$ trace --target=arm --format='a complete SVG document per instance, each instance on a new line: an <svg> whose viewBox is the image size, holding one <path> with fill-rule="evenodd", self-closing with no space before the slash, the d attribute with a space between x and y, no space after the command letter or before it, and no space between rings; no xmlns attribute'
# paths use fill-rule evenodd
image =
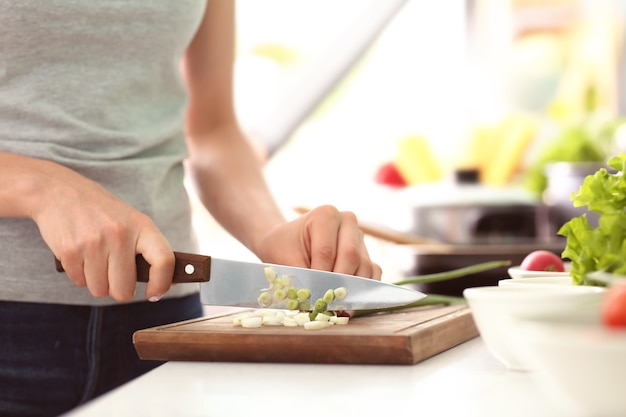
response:
<svg viewBox="0 0 626 417"><path fill-rule="evenodd" d="M330 206L320 207L291 222L286 221L274 200L264 180L261 163L238 125L234 109L232 90L233 79L235 10L233 0L209 1L205 17L185 56L183 68L190 95L190 103L186 123L190 155L188 168L200 199L215 219L236 238L264 261L380 278L380 267L370 260L355 216L348 212L341 212Z"/></svg>
<svg viewBox="0 0 626 417"><path fill-rule="evenodd" d="M209 211L224 227L247 247L254 251L259 244L254 240L286 221L274 202L263 179L261 163L241 131L236 119L232 94L234 51L234 2L229 0L208 1L207 12L195 38L188 49L183 66L190 96L190 104L186 122L190 158L188 167L200 198ZM250 216L252 210L256 215Z"/></svg>
<svg viewBox="0 0 626 417"><path fill-rule="evenodd" d="M121 302L132 298L135 288L135 253L141 253L155 267L150 270L150 281L146 290L146 298L159 299L169 288L174 265L173 254L168 243L149 218L113 196L98 184L63 166L51 162L8 153L0 152L0 217L19 217L32 219L37 225L43 238L55 256L60 259L69 278L78 286L86 286L95 297L109 296ZM52 255L47 261L53 266Z"/></svg>

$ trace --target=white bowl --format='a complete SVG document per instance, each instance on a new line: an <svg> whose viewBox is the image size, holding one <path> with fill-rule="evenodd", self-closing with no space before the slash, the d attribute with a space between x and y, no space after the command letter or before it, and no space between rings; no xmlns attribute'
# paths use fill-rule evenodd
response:
<svg viewBox="0 0 626 417"><path fill-rule="evenodd" d="M499 286L517 286L524 285L522 286L535 285L574 285L573 280L571 276L567 275L568 276L543 276L520 278L510 278L499 280L498 283Z"/></svg>
<svg viewBox="0 0 626 417"><path fill-rule="evenodd" d="M499 286L473 287L465 289L463 293L471 310L476 325L482 338L491 354L510 370L528 370L529 366L518 353L518 346L519 342L516 336L516 318L532 318L538 316L548 316L554 318L574 316L584 307L591 307L599 312L602 295L606 289L597 287L585 286L543 285L541 286Z"/></svg>
<svg viewBox="0 0 626 417"><path fill-rule="evenodd" d="M604 328L594 311L590 311L589 317L577 317L567 320L556 321L549 318L524 319L518 322L519 337L523 340L519 350L520 354L532 370L529 375L550 401L554 402L555 407L562 409L568 415L577 415L599 417L621 417L626 415L626 396L623 391L626 384L626 329L619 330Z"/></svg>
<svg viewBox="0 0 626 417"><path fill-rule="evenodd" d="M538 271L526 270L520 268L520 266L513 266L508 268L507 272L511 278L520 278L543 277L571 277L569 273L571 269L571 262L564 263L565 268L565 272Z"/></svg>

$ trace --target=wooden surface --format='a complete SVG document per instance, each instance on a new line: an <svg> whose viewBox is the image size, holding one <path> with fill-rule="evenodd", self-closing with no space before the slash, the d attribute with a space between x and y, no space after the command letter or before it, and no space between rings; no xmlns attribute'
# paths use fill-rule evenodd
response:
<svg viewBox="0 0 626 417"><path fill-rule="evenodd" d="M403 311L353 318L348 325L337 325L319 330L306 330L301 327L266 326L261 328L247 329L233 325L233 316L241 312L202 318L138 331L134 335L135 347L141 359L177 361L316 363L373 364L414 364L477 336L478 332L468 306L430 306Z"/></svg>

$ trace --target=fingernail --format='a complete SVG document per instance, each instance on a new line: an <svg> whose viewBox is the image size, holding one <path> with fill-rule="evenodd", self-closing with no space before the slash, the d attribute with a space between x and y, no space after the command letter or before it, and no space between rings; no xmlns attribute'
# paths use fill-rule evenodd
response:
<svg viewBox="0 0 626 417"><path fill-rule="evenodd" d="M149 298L149 301L152 302L158 302L161 298L163 296L153 296Z"/></svg>

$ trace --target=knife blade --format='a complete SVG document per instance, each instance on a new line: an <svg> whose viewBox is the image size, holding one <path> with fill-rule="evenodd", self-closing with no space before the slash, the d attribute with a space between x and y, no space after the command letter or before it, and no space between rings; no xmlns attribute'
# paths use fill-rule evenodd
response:
<svg viewBox="0 0 626 417"><path fill-rule="evenodd" d="M199 283L202 304L211 305L262 308L280 308L276 304L260 305L258 299L260 294L270 286L265 273L266 268L270 268L279 276L289 277L292 287L297 289L305 288L310 290L312 303L316 300L323 297L327 290L345 286L348 295L343 299L333 301L328 304L328 310L364 310L404 306L426 297L424 293L408 288L371 279L344 274L275 264L247 262L224 259L203 255L180 252L174 252L176 260L172 283ZM148 282L150 265L141 255L137 255L137 282ZM61 263L57 259L56 264L58 272L63 271Z"/></svg>

